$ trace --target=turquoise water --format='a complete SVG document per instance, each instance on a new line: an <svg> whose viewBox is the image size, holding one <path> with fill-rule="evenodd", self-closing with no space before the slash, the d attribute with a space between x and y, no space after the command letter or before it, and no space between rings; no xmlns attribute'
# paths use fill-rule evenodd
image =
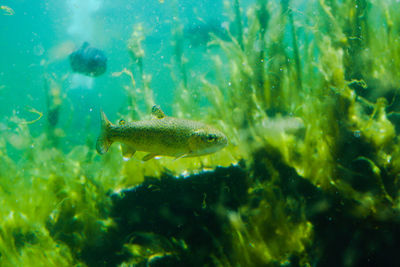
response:
<svg viewBox="0 0 400 267"><path fill-rule="evenodd" d="M400 119L399 89L400 79L400 1L339 0L292 1L286 0L62 0L56 1L8 0L0 2L0 266L241 266L399 266L400 228ZM121 146L115 142L105 154L106 142L117 136L124 137L133 120L148 120L146 125L155 125L154 120L163 119L162 112L156 108L151 121L151 109L156 104L177 123L163 131L151 127L139 134L149 143L183 145L185 152L172 155L139 150L131 157L123 157ZM68 55L79 50L86 41L107 56L107 72L97 77L89 77L72 71ZM96 151L96 140L99 135L101 109L118 130L100 136L102 150ZM225 146L211 154L192 157L201 145L207 144L207 151L221 135ZM181 118L198 121L211 126L194 126ZM180 133L178 125L190 126ZM174 135L164 139L160 132Z"/></svg>
<svg viewBox="0 0 400 267"><path fill-rule="evenodd" d="M26 112L26 107L32 107L41 112L46 111L44 84L45 75L54 76L66 98L62 105L59 126L67 130L66 144L69 150L87 136L97 134L99 122L99 109L101 108L115 120L115 114L126 106L126 95L122 87L130 84L128 76L113 77L112 73L119 72L124 68L131 68L140 88L141 80L134 62L130 59L127 48L127 43L135 24L142 24L145 37L142 45L145 52L144 71L151 76L151 87L154 93L156 102L161 105L166 112L171 113L176 84L172 79L171 71L176 71L173 61L172 31L178 24L187 28L192 28L202 22L212 21L213 26L218 26L228 19L224 14L222 1L166 1L162 3L153 0L145 4L141 1L90 1L83 3L71 0L62 2L24 1L1 3L10 6L16 13L11 16L1 16L1 42L0 83L2 87L0 94L0 110L3 118L10 117L15 111L22 118L32 119L32 114ZM108 58L108 66L107 73L97 78L89 78L72 72L69 66L68 56L72 49L77 49L85 41L105 52ZM209 61L205 55L205 42L193 48L186 41L184 49L190 62L193 74L211 71L206 67ZM33 134L39 134L45 125L45 118L31 126ZM84 127L89 123L89 128Z"/></svg>

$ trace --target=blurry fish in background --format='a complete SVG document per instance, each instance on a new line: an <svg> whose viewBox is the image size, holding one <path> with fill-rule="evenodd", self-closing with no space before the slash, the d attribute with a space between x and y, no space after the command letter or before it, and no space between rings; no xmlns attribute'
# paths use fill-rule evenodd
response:
<svg viewBox="0 0 400 267"><path fill-rule="evenodd" d="M69 58L70 62L71 69L75 72L88 76L92 77L96 77L104 74L107 68L107 58L103 52L99 49L90 46L86 41L79 49L70 54Z"/></svg>

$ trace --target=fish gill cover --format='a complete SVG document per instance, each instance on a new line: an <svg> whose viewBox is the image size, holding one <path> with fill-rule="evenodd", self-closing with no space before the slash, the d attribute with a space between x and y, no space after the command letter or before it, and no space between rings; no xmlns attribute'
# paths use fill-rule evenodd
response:
<svg viewBox="0 0 400 267"><path fill-rule="evenodd" d="M400 58L400 2L392 0L378 1L250 1L202 2L201 9L191 9L192 1L154 1L145 8L142 3L88 1L84 4L71 0L62 9L58 4L42 3L31 9L17 2L5 2L0 8L2 48L0 91L2 118L0 125L0 266L398 266L400 262L398 255L400 223L400 155L398 101ZM101 156L94 149L100 123L100 107L112 114L111 121L122 118L121 123L149 119L151 109L158 101L175 117L201 121L213 125L226 134L230 144L219 152L201 157L173 159L163 157L144 162L136 158L124 160L117 145ZM96 78L73 74L69 68L68 55L86 41L104 47L110 64L108 73ZM31 43L21 42L14 29L30 36ZM47 31L61 33L66 29L66 35L54 41ZM63 9L68 10L69 20L57 20ZM141 11L145 15L133 17L134 11ZM36 28L34 23L55 28ZM122 34L125 38L113 38Z"/></svg>

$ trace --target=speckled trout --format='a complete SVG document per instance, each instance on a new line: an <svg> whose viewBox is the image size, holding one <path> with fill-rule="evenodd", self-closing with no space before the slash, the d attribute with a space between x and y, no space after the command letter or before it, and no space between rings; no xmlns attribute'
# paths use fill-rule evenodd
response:
<svg viewBox="0 0 400 267"><path fill-rule="evenodd" d="M101 132L97 140L96 147L99 154L105 154L113 142L118 142L122 143L122 152L124 157L129 158L133 156L136 151L143 151L149 153L142 159L146 161L158 156L171 156L176 158L200 156L216 152L227 145L227 138L222 132L210 126L200 122L166 116L159 106L154 105L152 109L152 113L153 119L126 123L122 119L118 125L112 124L107 118L105 114L101 110Z"/></svg>

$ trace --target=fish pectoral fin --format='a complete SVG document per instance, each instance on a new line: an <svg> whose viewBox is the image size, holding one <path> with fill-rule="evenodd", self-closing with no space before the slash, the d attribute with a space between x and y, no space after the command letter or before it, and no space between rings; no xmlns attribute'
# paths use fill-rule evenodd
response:
<svg viewBox="0 0 400 267"><path fill-rule="evenodd" d="M142 158L142 161L147 161L155 157L156 156L158 155L154 153L150 153L146 155Z"/></svg>
<svg viewBox="0 0 400 267"><path fill-rule="evenodd" d="M124 158L128 158L128 159L132 157L135 153L136 152L135 148L129 145L125 144L121 144L122 152L122 154Z"/></svg>

